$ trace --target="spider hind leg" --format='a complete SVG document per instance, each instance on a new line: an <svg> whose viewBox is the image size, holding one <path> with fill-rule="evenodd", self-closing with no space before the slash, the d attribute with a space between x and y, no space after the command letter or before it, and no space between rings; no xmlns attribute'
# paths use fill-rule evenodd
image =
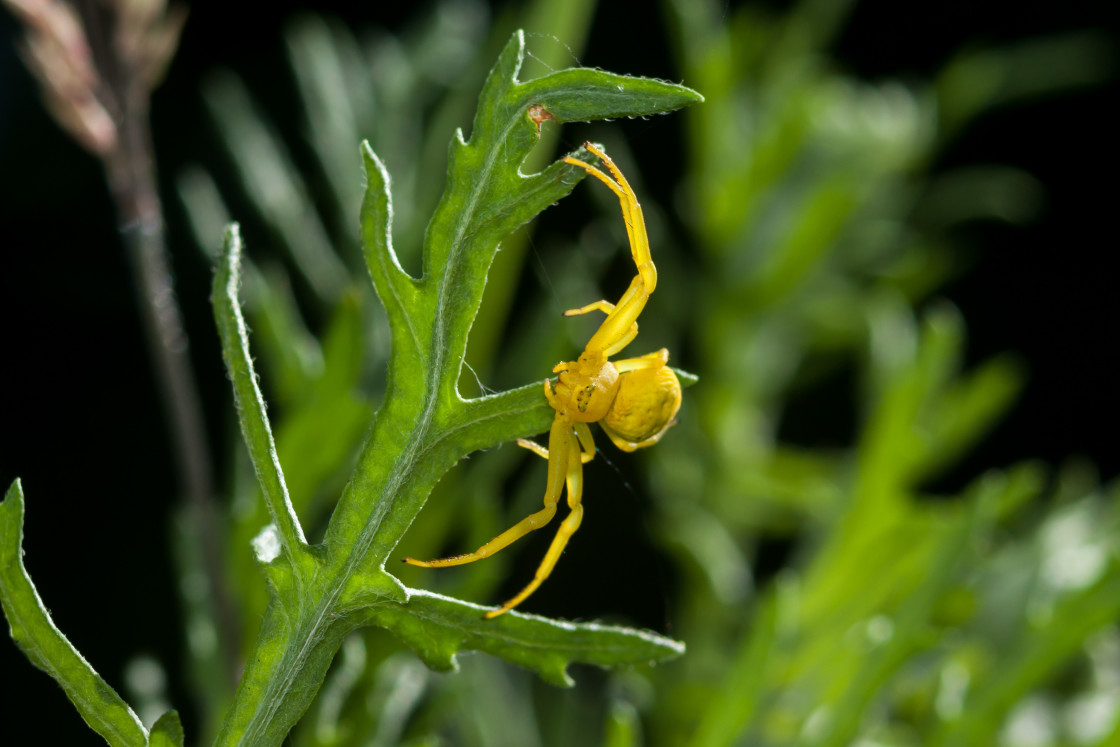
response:
<svg viewBox="0 0 1120 747"><path fill-rule="evenodd" d="M582 456L585 452L581 451L582 436L576 434L585 429L590 439L590 431L585 423L576 423L574 431L569 427L568 441L570 445L567 456L567 501L571 511L561 524L545 556L539 566L532 581L516 595L507 601L498 609L489 611L483 616L487 619L491 619L511 610L531 595L550 575L570 539L579 528L583 516L582 497ZM556 450L550 437L550 443L553 447L550 458L550 474Z"/></svg>
<svg viewBox="0 0 1120 747"><path fill-rule="evenodd" d="M580 451L577 440L570 425L558 418L554 421L550 434L551 455L549 459L547 486L544 498L544 508L528 516L480 547L475 552L426 561L406 557L402 560L411 565L430 568L463 565L490 557L531 532L548 524L555 515L558 502L566 482L571 485L569 453ZM577 467L582 463L577 459ZM538 446L542 451L549 452Z"/></svg>

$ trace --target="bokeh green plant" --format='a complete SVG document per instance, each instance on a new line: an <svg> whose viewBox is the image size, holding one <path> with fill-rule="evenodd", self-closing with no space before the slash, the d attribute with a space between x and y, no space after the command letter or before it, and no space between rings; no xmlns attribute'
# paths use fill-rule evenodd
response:
<svg viewBox="0 0 1120 747"><path fill-rule="evenodd" d="M825 744L1020 744L1107 744L1120 738L1117 531L1117 486L1100 486L1090 465L997 464L957 492L939 494L939 480L963 460L1015 401L1025 374L1013 356L964 366L965 321L937 292L956 269L945 234L957 221L983 216L1016 221L1042 188L1010 166L931 174L935 158L978 114L1011 101L1094 80L1095 40L1074 36L961 54L930 81L869 83L836 72L827 54L849 4L806 1L784 15L681 0L663 7L681 79L707 99L686 113L685 171L673 210L641 192L663 281L642 326L701 376L702 385L688 389L680 423L655 450L625 458L642 466L634 489L651 496L645 524L675 577L665 627L688 645L688 655L657 668L580 673L578 688L562 691L497 658L463 657L456 675L436 676L395 640L372 628L347 635L311 707L289 738L293 744ZM240 183L218 183L201 168L184 173L178 184L201 248L213 253L232 204L251 208L241 217L253 259L243 261L242 295L288 492L312 543L322 537L386 384L390 336L357 252L361 178L353 145L365 136L393 174L394 232L402 266L418 275L424 224L437 203L447 133L467 120L475 91L450 79L481 78L516 21L507 15L487 28L472 5L445 3L410 34L357 36L337 22L307 15L289 27L287 46L304 113L305 142L286 141L250 88L230 73L215 74L205 96ZM550 311L611 294L597 287L623 243L615 206L603 199L603 220L567 236L534 239L558 303L533 303L510 317L517 289L536 280L525 262L529 230L511 234L493 264L459 387L480 393L534 381L583 341ZM189 653L205 734L215 734L232 693L222 673L254 641L268 598L249 545L269 519L242 450L229 489L225 566L240 608L238 642L217 637L214 599L184 583ZM441 480L405 541L410 555L476 547L539 502L543 478L512 448L474 454ZM540 2L519 23L562 39L529 35L529 49L545 70L570 64L590 23L590 5ZM499 583L523 569L509 550L457 573L402 572L404 583L462 599L497 601ZM808 393L838 381L852 419L846 432L821 443L790 427ZM178 544L183 577L197 577L199 559L186 534ZM591 134L625 159L628 147L614 129ZM561 128L546 122L539 150L548 152ZM658 166L626 162L637 184Z"/></svg>

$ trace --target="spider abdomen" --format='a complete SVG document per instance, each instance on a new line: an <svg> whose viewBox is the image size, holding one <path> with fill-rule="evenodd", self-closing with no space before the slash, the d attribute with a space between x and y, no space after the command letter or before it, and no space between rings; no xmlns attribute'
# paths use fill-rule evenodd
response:
<svg viewBox="0 0 1120 747"><path fill-rule="evenodd" d="M673 423L681 403L681 389L679 381L672 369L666 366L653 368L640 368L626 372L621 377L613 405L601 422L602 427L619 447L628 451L651 445L656 442Z"/></svg>

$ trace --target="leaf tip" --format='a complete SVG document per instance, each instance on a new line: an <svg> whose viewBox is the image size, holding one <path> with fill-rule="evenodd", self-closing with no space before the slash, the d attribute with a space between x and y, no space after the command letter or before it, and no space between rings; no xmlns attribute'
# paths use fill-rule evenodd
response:
<svg viewBox="0 0 1120 747"><path fill-rule="evenodd" d="M687 99L691 99L689 103L704 103L706 100L704 96L697 91L681 84L677 84L682 96Z"/></svg>
<svg viewBox="0 0 1120 747"><path fill-rule="evenodd" d="M368 140L363 140L360 147L362 157L365 168L363 173L364 185L368 191L369 185L369 179L372 174L376 174L381 182L386 185L390 182L388 171L384 164L373 149Z"/></svg>
<svg viewBox="0 0 1120 747"><path fill-rule="evenodd" d="M412 646L413 650L430 670L441 672L456 672L460 669L455 651L439 648L430 647Z"/></svg>
<svg viewBox="0 0 1120 747"><path fill-rule="evenodd" d="M214 292L218 294L223 287L226 293L232 293L236 297L236 284L239 278L243 243L241 238L239 222L232 222L227 225L224 234L215 281Z"/></svg>
<svg viewBox="0 0 1120 747"><path fill-rule="evenodd" d="M7 557L10 551L17 560L21 551L24 510L24 496L20 478L15 478L9 487L0 503L0 537L4 537L6 541L0 542L0 556Z"/></svg>
<svg viewBox="0 0 1120 747"><path fill-rule="evenodd" d="M562 688L571 688L576 684L575 681L568 672L567 667L567 662L561 659L558 659L554 661L550 660L537 669L538 675L545 681L552 685Z"/></svg>
<svg viewBox="0 0 1120 747"><path fill-rule="evenodd" d="M525 33L523 29L516 29L500 54L496 63L492 69L485 85L488 89L492 85L505 86L518 84L517 76L523 63L525 51Z"/></svg>
<svg viewBox="0 0 1120 747"><path fill-rule="evenodd" d="M541 677L547 682L557 687L566 689L574 687L575 681L567 672L566 667L557 675L553 675L544 671L540 673Z"/></svg>
<svg viewBox="0 0 1120 747"><path fill-rule="evenodd" d="M149 746L154 747L183 747L185 736L179 715L176 710L170 710L163 713L153 725L149 735Z"/></svg>
<svg viewBox="0 0 1120 747"><path fill-rule="evenodd" d="M2 501L0 501L0 505L6 504L9 499L21 504L23 500L23 493L21 479L17 476L10 485Z"/></svg>
<svg viewBox="0 0 1120 747"><path fill-rule="evenodd" d="M223 242L221 256L223 264L231 264L239 267L242 248L242 240L240 232L240 225L236 222L232 222L227 225L223 235Z"/></svg>
<svg viewBox="0 0 1120 747"><path fill-rule="evenodd" d="M688 388L698 383L700 378L698 375L672 366L672 370L676 375L680 383L682 388Z"/></svg>

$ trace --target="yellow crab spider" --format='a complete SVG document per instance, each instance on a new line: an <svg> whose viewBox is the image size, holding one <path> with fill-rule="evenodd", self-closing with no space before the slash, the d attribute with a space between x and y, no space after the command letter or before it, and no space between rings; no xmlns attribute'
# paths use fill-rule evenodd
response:
<svg viewBox="0 0 1120 747"><path fill-rule="evenodd" d="M608 358L624 349L638 334L637 320L656 286L657 274L651 255L642 210L635 194L619 169L601 148L587 142L584 148L599 158L610 174L568 155L563 161L584 169L618 195L637 274L619 301L614 304L604 300L566 311L565 317L599 311L607 316L576 361L562 362L553 368L557 381L544 380L544 395L555 413L547 448L520 438L517 443L549 461L543 509L525 518L472 553L428 561L405 558L406 563L424 567L444 567L464 564L489 557L534 530L550 523L566 485L569 511L531 582L517 595L484 616L491 619L514 608L531 595L550 574L582 518L582 465L592 460L596 449L589 424L597 422L621 450L630 451L655 444L674 423L681 404L681 388L675 373L667 366L668 352L665 348L647 355L612 362Z"/></svg>

